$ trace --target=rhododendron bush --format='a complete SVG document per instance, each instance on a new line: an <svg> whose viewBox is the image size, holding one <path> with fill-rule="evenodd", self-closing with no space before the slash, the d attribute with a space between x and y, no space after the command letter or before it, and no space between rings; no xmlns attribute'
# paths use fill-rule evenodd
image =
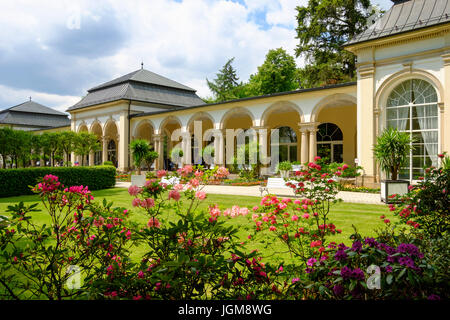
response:
<svg viewBox="0 0 450 320"><path fill-rule="evenodd" d="M445 259L435 260L439 251L423 248L412 233L394 233L393 224L385 218L386 228L375 238L368 238L355 233L349 245L334 243L331 236L342 231L329 220L330 207L336 202L337 186L336 177L347 168L341 167L335 172L327 172L318 162L308 164L306 169L297 173L290 185L298 196L294 198L279 198L273 195L263 196L259 205L252 208L243 207L238 203L230 208L222 208L216 203L209 203L204 187L209 180L225 178L229 172L224 168L204 169L200 166L185 166L172 173L161 170L150 176L143 187L131 186L128 190L130 197L130 208L113 208L111 202L98 204L86 186L64 187L56 176L47 175L33 189L40 197L51 222L47 225L38 225L33 222L33 215L37 214L36 205L26 206L22 203L9 207L9 216L0 220L0 244L1 256L0 293L3 298L18 299L234 299L370 299L403 298L431 299L446 297L448 277L444 271L448 265ZM261 238L270 243L282 242L293 261L290 266L282 262L275 265L264 260L274 252L249 250ZM235 225L228 222L239 217L240 221L254 226L255 233L243 242ZM373 288L368 283L374 265L379 268L381 289ZM129 218L131 210L147 215L145 224L132 223ZM75 285L70 285L73 267L79 268L81 281ZM446 242L440 241L436 248L446 248Z"/></svg>
<svg viewBox="0 0 450 320"><path fill-rule="evenodd" d="M87 187L77 186L66 188L59 182L58 177L51 175L46 175L41 182L34 187L33 191L39 194L51 220L51 224L39 226L33 223L32 215L36 213L35 204L26 207L23 203L8 207L11 217L3 217L0 226L0 239L2 266L0 280L4 295L19 299L55 299L72 298L86 294L80 290L72 290L67 287L67 282L73 274L71 270L73 265L79 267L85 280L85 287L101 273L102 266L113 261L116 257L128 254L125 245L129 237L130 227L126 220L126 210L122 208L111 209L111 204L98 205L92 202L93 198Z"/></svg>
<svg viewBox="0 0 450 320"><path fill-rule="evenodd" d="M289 252L300 259L305 264L312 258L319 260L324 260L328 258L325 248L327 244L327 236L342 232L328 219L331 205L337 202L336 195L338 191L338 184L334 177L342 171L332 172L324 171L321 165L315 162L310 162L304 171L297 171L294 178L289 178L287 185L294 189L299 198L294 199L286 198L280 199L273 195L269 195L262 198L260 206L255 208L252 217L257 232L267 229L286 246ZM346 170L345 167L338 170ZM316 160L321 159L316 156Z"/></svg>

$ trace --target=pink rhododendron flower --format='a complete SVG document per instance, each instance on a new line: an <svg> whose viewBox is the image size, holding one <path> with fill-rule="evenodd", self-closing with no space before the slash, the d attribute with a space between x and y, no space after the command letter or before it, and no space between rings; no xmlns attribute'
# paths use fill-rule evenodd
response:
<svg viewBox="0 0 450 320"><path fill-rule="evenodd" d="M202 177L204 173L203 171L196 170L194 174L196 177Z"/></svg>
<svg viewBox="0 0 450 320"><path fill-rule="evenodd" d="M304 213L302 217L306 219L308 219L310 217L308 213L305 213L305 215Z"/></svg>
<svg viewBox="0 0 450 320"><path fill-rule="evenodd" d="M256 211L260 208L258 206L254 206L252 209L254 211Z"/></svg>
<svg viewBox="0 0 450 320"><path fill-rule="evenodd" d="M140 204L140 199L136 198L135 197L132 201L133 208L134 207L138 207Z"/></svg>
<svg viewBox="0 0 450 320"><path fill-rule="evenodd" d="M240 215L245 216L249 213L249 209L245 207L244 208L240 208L239 213Z"/></svg>
<svg viewBox="0 0 450 320"><path fill-rule="evenodd" d="M157 178L160 179L165 176L167 175L167 171L165 170L158 170L156 174Z"/></svg>
<svg viewBox="0 0 450 320"><path fill-rule="evenodd" d="M315 262L316 264L317 260L318 259L312 258L311 258L307 261L307 265L309 266L313 266Z"/></svg>
<svg viewBox="0 0 450 320"><path fill-rule="evenodd" d="M203 191L197 191L195 195L195 197L199 199L200 200L204 200L206 197L206 193Z"/></svg>
<svg viewBox="0 0 450 320"><path fill-rule="evenodd" d="M291 218L292 221L296 221L300 218L296 215L293 215Z"/></svg>
<svg viewBox="0 0 450 320"><path fill-rule="evenodd" d="M183 189L183 185L181 184L177 184L174 186L174 190L178 191L182 191Z"/></svg>
<svg viewBox="0 0 450 320"><path fill-rule="evenodd" d="M181 196L180 193L176 190L170 190L168 194L168 198L169 200L172 199L176 201L180 201L179 200Z"/></svg>
<svg viewBox="0 0 450 320"><path fill-rule="evenodd" d="M160 223L157 218L151 217L148 222L147 225L149 228L156 227L154 228L158 228L160 227Z"/></svg>
<svg viewBox="0 0 450 320"><path fill-rule="evenodd" d="M195 179L191 179L189 182L189 186L190 184L193 188L197 188L200 184L200 181L198 179L194 178Z"/></svg>
<svg viewBox="0 0 450 320"><path fill-rule="evenodd" d="M139 187L135 185L131 185L128 189L129 194L132 196L136 196L142 192L142 188Z"/></svg>
<svg viewBox="0 0 450 320"><path fill-rule="evenodd" d="M219 216L220 216L221 212L219 208L216 203L216 205L212 206L209 206L209 212L211 216L211 217L216 218Z"/></svg>
<svg viewBox="0 0 450 320"><path fill-rule="evenodd" d="M153 198L148 198L140 201L140 206L144 208L150 208L154 207L155 203Z"/></svg>
<svg viewBox="0 0 450 320"><path fill-rule="evenodd" d="M216 172L215 175L216 178L226 178L229 174L229 172L227 168L223 167L219 167Z"/></svg>

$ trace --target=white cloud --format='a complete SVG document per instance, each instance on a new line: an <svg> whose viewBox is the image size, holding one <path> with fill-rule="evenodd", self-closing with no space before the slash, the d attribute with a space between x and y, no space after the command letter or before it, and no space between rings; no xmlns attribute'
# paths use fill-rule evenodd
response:
<svg viewBox="0 0 450 320"><path fill-rule="evenodd" d="M245 4L222 0L185 0L180 3L172 0L132 1L112 0L99 2L87 1L40 1L22 0L3 3L0 13L0 63L9 51L13 57L16 49L26 50L27 45L37 47L52 63L47 63L38 74L56 74L50 81L65 88L64 92L49 92L36 85L40 80L28 81L24 88L19 80L13 85L0 82L0 101L3 108L6 101L12 105L22 102L31 94L37 101L64 110L76 102L77 96L84 95L90 87L138 69L143 59L145 68L197 89L200 96L210 95L205 79L211 79L229 58L235 57L234 65L241 80L246 81L263 61L269 49L284 47L292 56L297 42L295 38L295 6L301 4L307 0L245 0ZM60 47L55 47L52 40L68 33L67 25L74 22L80 12L79 31L85 31L87 21L99 22L110 19L125 37L116 51L101 47L103 38L88 43L90 47L78 46L77 50L95 51L98 55L91 57L85 52L76 57ZM30 70L15 61L14 71L24 78L29 77ZM266 25L262 25L251 16L266 15ZM84 75L75 79L74 74ZM29 60L35 59L30 52Z"/></svg>
<svg viewBox="0 0 450 320"><path fill-rule="evenodd" d="M5 105L0 106L0 109L7 108L14 106L27 101L31 97L33 101L41 104L55 109L64 113L68 107L73 105L79 101L81 97L75 96L67 96L63 95L51 94L29 90L16 89L1 85L0 86L0 99Z"/></svg>

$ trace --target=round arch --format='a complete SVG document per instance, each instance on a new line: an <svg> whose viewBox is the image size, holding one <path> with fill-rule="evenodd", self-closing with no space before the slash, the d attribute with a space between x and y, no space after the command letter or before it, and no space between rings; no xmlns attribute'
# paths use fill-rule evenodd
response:
<svg viewBox="0 0 450 320"><path fill-rule="evenodd" d="M299 106L289 101L281 101L274 103L265 110L262 115L261 120L261 126L267 126L268 119L272 113L273 114L276 111L284 111L288 112L292 110L298 113L299 118L299 122L304 122L304 116L303 112Z"/></svg>
<svg viewBox="0 0 450 320"><path fill-rule="evenodd" d="M106 135L107 135L108 129L110 129L113 125L118 135L119 129L118 131L118 127L116 123L113 119L108 119L103 126L103 134Z"/></svg>
<svg viewBox="0 0 450 320"><path fill-rule="evenodd" d="M152 129L153 130L152 135L154 134L155 126L153 122L149 119L143 119L138 122L137 123L134 128L133 132L133 136L137 137L139 133L139 129L141 129L141 126L145 125L149 125Z"/></svg>
<svg viewBox="0 0 450 320"><path fill-rule="evenodd" d="M89 132L89 130L87 124L83 121L78 127L78 128L77 132L79 133L83 131Z"/></svg>
<svg viewBox="0 0 450 320"><path fill-rule="evenodd" d="M355 97L348 94L340 93L336 93L338 94L333 94L322 99L318 102L314 108L311 113L311 122L317 122L320 113L323 109L328 107L331 105L342 105L350 103L350 104L355 105L357 104L357 100Z"/></svg>
<svg viewBox="0 0 450 320"><path fill-rule="evenodd" d="M152 139L154 135L155 128L153 122L148 119L145 119L138 122L133 131L132 138L135 139L143 139L147 140L152 146L153 142Z"/></svg>
<svg viewBox="0 0 450 320"><path fill-rule="evenodd" d="M196 113L191 116L187 123L187 125L188 129L193 123L195 121L199 119L209 119L214 126L215 121L213 117L207 112L202 111Z"/></svg>
<svg viewBox="0 0 450 320"><path fill-rule="evenodd" d="M177 117L172 115L167 117L166 117L161 123L159 127L159 132L164 132L165 127L172 122L172 123L175 122L180 126L180 128L182 127L182 123L180 119Z"/></svg>
<svg viewBox="0 0 450 320"><path fill-rule="evenodd" d="M249 117L251 122L251 126L255 126L255 118L251 111L244 107L236 107L227 111L222 117L220 123L220 129L226 129L225 124L228 120L230 118L237 114L243 113Z"/></svg>
<svg viewBox="0 0 450 320"><path fill-rule="evenodd" d="M103 136L103 128L100 121L96 120L90 125L89 132L98 135Z"/></svg>

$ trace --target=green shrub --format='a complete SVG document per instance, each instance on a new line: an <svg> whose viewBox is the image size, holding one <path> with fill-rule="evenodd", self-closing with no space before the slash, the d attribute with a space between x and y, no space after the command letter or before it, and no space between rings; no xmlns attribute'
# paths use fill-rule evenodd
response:
<svg viewBox="0 0 450 320"><path fill-rule="evenodd" d="M114 167L108 166L96 166L94 167L39 167L31 168L9 169L0 169L0 179L1 183L0 190L0 197L5 197L32 194L29 186L34 185L47 174L52 174L58 176L62 184L66 186L74 186L79 185L88 186L90 190L98 190L115 186L115 179L116 171Z"/></svg>
<svg viewBox="0 0 450 320"><path fill-rule="evenodd" d="M114 165L112 161L105 161L104 160L103 165L108 166L114 166Z"/></svg>

